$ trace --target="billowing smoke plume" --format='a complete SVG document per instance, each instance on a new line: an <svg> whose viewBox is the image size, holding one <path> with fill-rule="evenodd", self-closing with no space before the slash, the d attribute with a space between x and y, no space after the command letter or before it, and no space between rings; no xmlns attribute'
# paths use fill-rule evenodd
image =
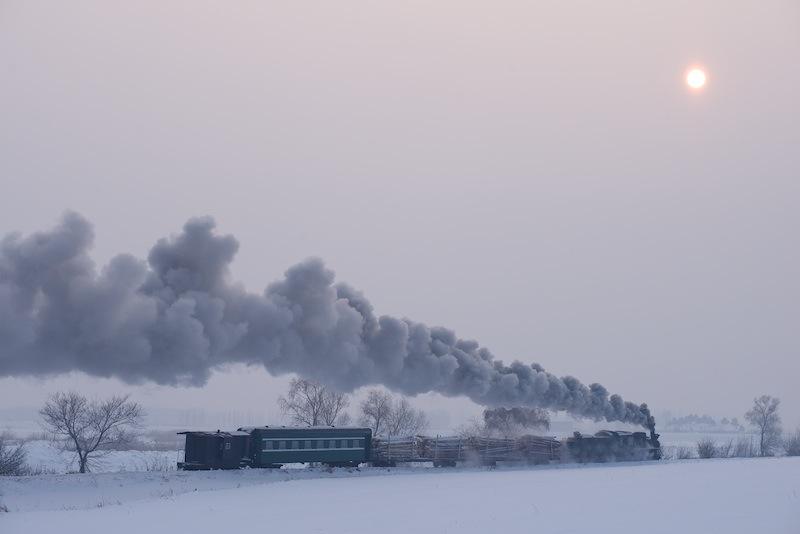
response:
<svg viewBox="0 0 800 534"><path fill-rule="evenodd" d="M511 429L517 428L524 429L550 429L550 418L546 409L534 407L518 407L508 408L502 407L485 409L483 413L483 417L485 425L488 430L495 430L503 432L507 432Z"/></svg>
<svg viewBox="0 0 800 534"><path fill-rule="evenodd" d="M289 268L284 278L268 286L262 294L249 293L229 279L229 266L239 246L234 236L214 234L215 221L204 217L188 221L180 234L156 242L145 262L129 255L118 255L97 273L88 253L93 241L92 225L78 214L68 212L54 230L26 236L9 235L0 243L0 376L57 374L75 370L98 376L116 377L129 382L151 381L175 385L203 385L215 367L234 362L263 365L272 374L294 372L346 391L368 384L381 384L408 395L434 391L450 396L463 395L484 406L529 406L564 411L585 418L649 425L652 421L646 405L638 406L610 393L600 384L585 385L573 377L555 377L537 364L503 363L474 341L457 338L451 330L387 316L376 316L367 298L348 285L334 282L334 273L315 258Z"/></svg>

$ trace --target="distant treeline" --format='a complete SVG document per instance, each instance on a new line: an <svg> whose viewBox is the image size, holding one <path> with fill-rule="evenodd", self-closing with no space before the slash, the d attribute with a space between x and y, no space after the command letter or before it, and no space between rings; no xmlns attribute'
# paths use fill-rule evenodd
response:
<svg viewBox="0 0 800 534"><path fill-rule="evenodd" d="M691 414L680 417L671 417L666 420L663 426L663 430L677 432L701 432L705 431L732 432L739 432L745 430L736 417L730 419L726 417L718 420L708 415L701 415Z"/></svg>

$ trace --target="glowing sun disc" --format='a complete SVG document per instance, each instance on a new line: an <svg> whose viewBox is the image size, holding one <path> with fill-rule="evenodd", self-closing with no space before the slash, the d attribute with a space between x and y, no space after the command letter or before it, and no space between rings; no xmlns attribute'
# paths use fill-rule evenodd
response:
<svg viewBox="0 0 800 534"><path fill-rule="evenodd" d="M706 83L706 75L704 71L698 68L693 68L687 73L686 77L686 81L689 86L693 89L699 89L703 87Z"/></svg>

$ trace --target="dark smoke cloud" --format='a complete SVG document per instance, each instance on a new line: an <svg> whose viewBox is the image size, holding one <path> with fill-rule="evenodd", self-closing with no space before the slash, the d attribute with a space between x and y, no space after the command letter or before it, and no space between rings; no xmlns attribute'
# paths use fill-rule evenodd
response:
<svg viewBox="0 0 800 534"><path fill-rule="evenodd" d="M263 365L271 374L295 373L324 382L345 391L369 384L381 384L409 395L432 391L451 396L463 395L484 406L527 406L563 411L585 418L649 425L652 421L646 406L623 401L598 384L585 385L573 377L555 377L537 364L503 363L476 342L457 338L451 330L388 316L376 316L365 295L345 284L335 283L334 274L317 258L290 267L284 278L268 286L262 294L249 293L229 279L229 267L239 246L233 235L216 235L212 218L199 218L188 221L180 234L157 241L145 262L129 255L118 255L98 272L88 254L94 238L91 224L77 213L67 213L55 229L27 236L8 235L0 243L0 376L57 374L76 370L98 376L117 377L128 382L152 381L172 385L203 385L214 368L233 362Z"/></svg>
<svg viewBox="0 0 800 534"><path fill-rule="evenodd" d="M532 429L536 428L545 429L550 429L550 418L548 413L545 409L539 408L520 407L519 406L511 408L500 407L496 408L488 408L484 410L483 415L484 422L487 429L504 431L518 427L524 429Z"/></svg>

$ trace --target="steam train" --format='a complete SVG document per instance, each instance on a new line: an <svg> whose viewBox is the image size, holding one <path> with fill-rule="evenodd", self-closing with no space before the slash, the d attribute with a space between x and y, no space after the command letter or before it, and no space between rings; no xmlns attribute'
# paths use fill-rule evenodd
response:
<svg viewBox="0 0 800 534"><path fill-rule="evenodd" d="M596 462L657 460L662 457L658 435L652 427L649 433L604 430L590 436L577 433L563 441L550 437L527 435L515 438L414 436L399 438L373 438L370 428L350 427L265 427L246 427L230 432L185 431L178 434L185 435L184 460L176 464L179 470L196 470L254 468L275 468L294 463L315 463L335 467L354 467L365 463L375 466L390 466L410 462L429 462L438 467L462 465L495 465L499 462L538 464L561 462Z"/></svg>

